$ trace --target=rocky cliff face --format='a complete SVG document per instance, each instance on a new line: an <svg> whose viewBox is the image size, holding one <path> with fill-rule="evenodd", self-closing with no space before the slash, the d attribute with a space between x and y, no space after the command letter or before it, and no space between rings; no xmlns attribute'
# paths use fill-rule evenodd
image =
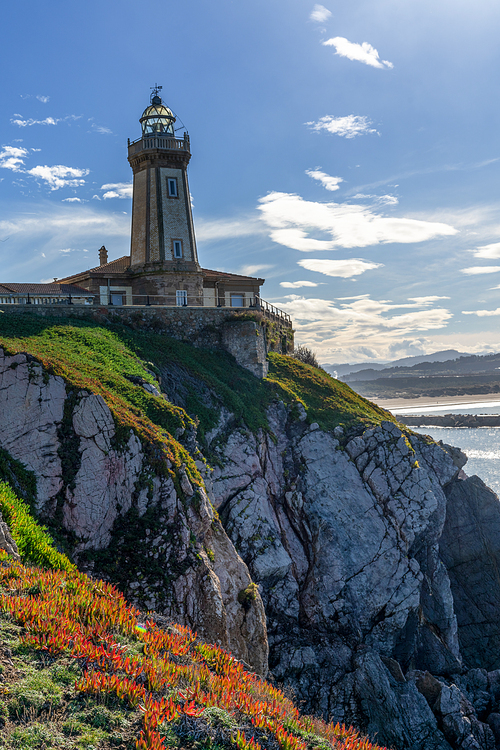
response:
<svg viewBox="0 0 500 750"><path fill-rule="evenodd" d="M159 472L136 434L119 432L104 399L89 392L72 390L25 355L0 358L0 445L37 475L39 514L64 531L81 566L113 578L136 604L189 624L201 634L224 645L262 674L268 665L275 679L292 687L305 710L357 725L383 744L402 750L500 748L499 606L500 602L500 513L498 499L476 478L462 479L463 455L401 430L390 421L375 427L326 432L308 421L303 405L274 402L267 411L269 431L250 432L221 407L219 425L206 436L205 451L213 468L196 456L207 489L194 487L182 468L174 475ZM188 388L196 388L196 381L174 368L164 368L162 379L171 400L183 406ZM198 386L205 402L213 407L219 399L204 383Z"/></svg>
<svg viewBox="0 0 500 750"><path fill-rule="evenodd" d="M228 648L262 675L267 671L267 644L265 616L260 595L256 591L249 606L238 598L252 583L247 567L224 532L202 487L194 488L183 469L175 476L159 472L147 456L139 438L130 431L119 442L114 418L101 396L68 388L60 377L49 375L34 359L22 354L11 357L0 354L0 446L34 473L37 481L37 510L42 519L59 528L72 545L74 557L87 570L112 575L133 602L145 609L156 610L197 630L204 637Z"/></svg>

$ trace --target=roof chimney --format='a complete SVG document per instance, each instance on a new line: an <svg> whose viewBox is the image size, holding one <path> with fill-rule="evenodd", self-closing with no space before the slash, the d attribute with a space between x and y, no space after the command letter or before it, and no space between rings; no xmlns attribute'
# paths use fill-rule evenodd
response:
<svg viewBox="0 0 500 750"><path fill-rule="evenodd" d="M100 266L107 264L108 260L108 253L104 245L99 249L99 260Z"/></svg>

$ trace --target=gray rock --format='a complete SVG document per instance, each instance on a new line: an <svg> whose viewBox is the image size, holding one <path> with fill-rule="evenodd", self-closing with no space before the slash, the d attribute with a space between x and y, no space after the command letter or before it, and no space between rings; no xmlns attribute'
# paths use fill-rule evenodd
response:
<svg viewBox="0 0 500 750"><path fill-rule="evenodd" d="M457 480L447 487L447 511L446 522L440 542L440 554L449 574L458 624L461 650L465 661L468 665L493 670L500 667L500 580L499 576L500 562L500 504L497 496L476 475L464 480Z"/></svg>

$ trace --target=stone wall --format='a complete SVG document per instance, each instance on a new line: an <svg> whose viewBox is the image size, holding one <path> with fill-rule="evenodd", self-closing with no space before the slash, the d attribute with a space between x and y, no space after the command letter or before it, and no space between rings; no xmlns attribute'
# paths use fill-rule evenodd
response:
<svg viewBox="0 0 500 750"><path fill-rule="evenodd" d="M157 307L116 307L72 305L51 306L23 305L0 305L0 311L5 314L12 313L68 320L76 319L92 321L101 325L118 324L128 325L133 329L163 334L200 347L221 348L232 354L240 365L251 371L255 376L263 378L267 373L267 364L266 357L268 349L283 351L283 345L275 346L275 341L286 341L286 351L293 350L293 335L290 328L281 330L278 324L274 324L274 337L269 347L266 338L266 329L269 322L256 311L254 320L248 320L248 313L239 313L231 308Z"/></svg>

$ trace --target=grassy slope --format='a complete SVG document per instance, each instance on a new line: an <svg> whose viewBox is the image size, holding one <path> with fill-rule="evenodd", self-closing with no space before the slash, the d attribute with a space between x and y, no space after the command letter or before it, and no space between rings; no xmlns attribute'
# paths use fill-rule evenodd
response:
<svg viewBox="0 0 500 750"><path fill-rule="evenodd" d="M9 514L14 536L22 553L23 563L13 561L0 550L0 746L8 750L98 750L163 750L167 748L216 750L378 750L366 738L360 737L356 730L300 715L293 702L277 689L247 671L224 650L200 642L190 630L174 624L164 631L128 604L112 585L82 575L64 556L55 551L47 534L29 515L27 506L3 482L0 486L0 505L3 513ZM33 567L26 563L36 560L45 567Z"/></svg>
<svg viewBox="0 0 500 750"><path fill-rule="evenodd" d="M190 643L184 652L175 639L160 648L144 643L151 634L162 641L154 625L140 626L141 613L128 607L116 588L87 578L54 549L47 535L31 518L28 505L19 501L9 488L0 484L0 508L10 522L24 561L59 570L46 572L6 560L0 561L0 638L5 648L0 653L0 723L4 723L0 744L8 750L37 748L157 750L169 746L179 748L259 750L248 738L253 737L266 750L327 750L331 747L362 750L374 747L354 731L299 716L293 704L275 689L249 675L227 655L214 647L208 649L180 628L172 630ZM28 352L71 386L100 394L110 406L118 424L135 430L143 439L159 446L176 467L182 461L197 475L192 460L170 433L198 418L208 430L215 417L193 394L190 418L185 411L149 394L124 376L131 375L155 382L148 369L173 361L207 384L239 421L253 429L266 428L265 407L274 399L304 403L310 422L316 421L325 429L362 421L374 424L391 417L321 371L279 355L272 355L269 379L261 382L237 366L228 354L198 350L155 334L142 334L123 328L104 329L92 324L63 324L40 319L0 315L0 343L8 353ZM126 657L136 660L146 678L126 677ZM12 468L7 457L0 455L0 475L8 478ZM91 666L104 676L96 689L96 675L81 679L82 673ZM30 484L15 471L15 480ZM197 696L188 691L199 685ZM137 703L133 696L143 691Z"/></svg>
<svg viewBox="0 0 500 750"><path fill-rule="evenodd" d="M197 349L162 335L138 332L126 327L104 328L92 323L62 323L40 318L7 314L0 317L0 345L9 353L27 352L40 361L48 371L61 376L71 385L102 395L120 424L130 427L147 440L164 444L174 465L189 461L192 473L196 476L196 470L183 450L171 436L178 427L184 427L194 419L205 429L210 429L217 421L216 410L206 407L195 392L187 405L190 416L182 409L148 393L139 385L132 384L126 376L139 376L154 384L150 368L160 368L169 362L175 362L208 386L241 424L245 424L252 430L266 427L265 409L273 399L279 398L290 404L300 400L307 410L309 422L317 422L325 429L331 429L340 423L349 426L359 421L377 425L384 419L394 419L388 413L358 395L347 385L332 378L323 371L279 354L270 354L270 373L266 380L260 381L239 366L231 356L223 352Z"/></svg>

